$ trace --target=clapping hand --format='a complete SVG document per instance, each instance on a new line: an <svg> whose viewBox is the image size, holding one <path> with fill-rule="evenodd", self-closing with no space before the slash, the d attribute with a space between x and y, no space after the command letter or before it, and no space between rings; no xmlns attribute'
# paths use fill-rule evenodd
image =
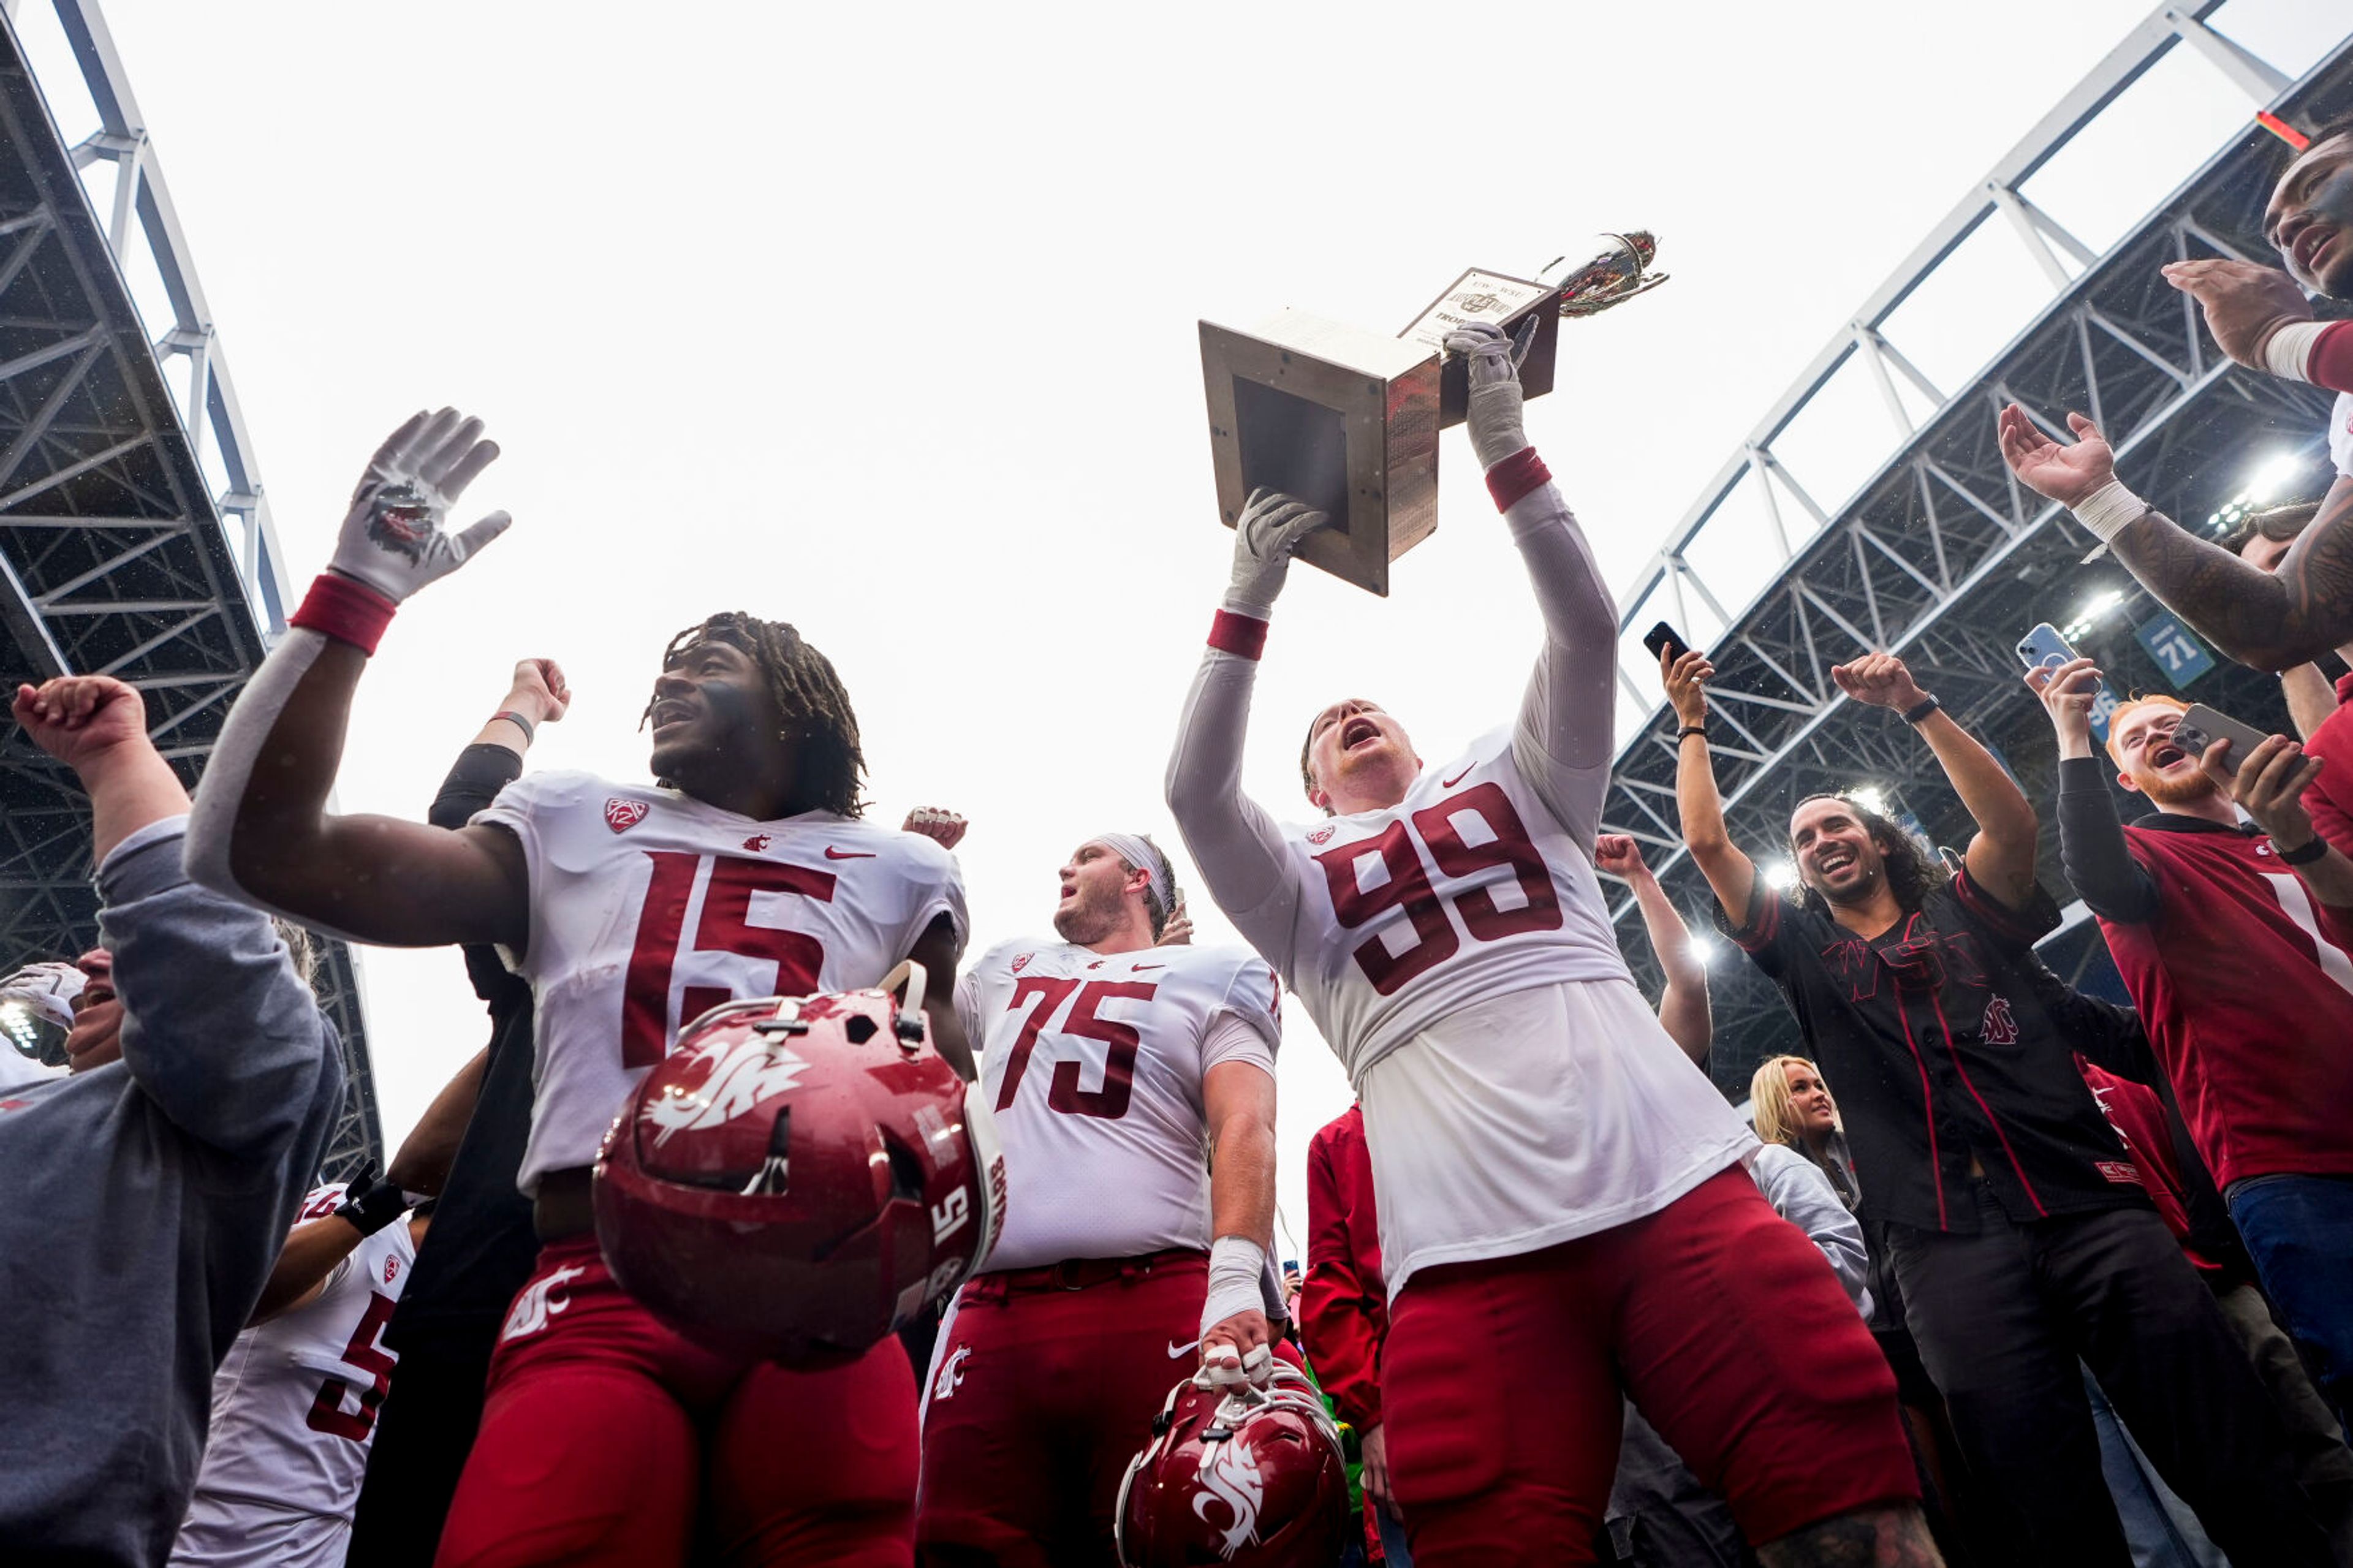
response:
<svg viewBox="0 0 2353 1568"><path fill-rule="evenodd" d="M1998 416L1998 435L2004 459L2020 480L2041 494L2073 509L2115 479L2114 452L2094 422L2072 411L2066 420L2076 439L2072 445L2057 442L2033 425L2018 404L2011 403Z"/></svg>
<svg viewBox="0 0 2353 1568"><path fill-rule="evenodd" d="M2231 258L2199 258L2170 263L2159 269L2167 283L2196 299L2202 308L2208 329L2224 353L2239 364L2265 371L2264 349L2282 327L2315 320L2314 307L2292 277L2283 270Z"/></svg>

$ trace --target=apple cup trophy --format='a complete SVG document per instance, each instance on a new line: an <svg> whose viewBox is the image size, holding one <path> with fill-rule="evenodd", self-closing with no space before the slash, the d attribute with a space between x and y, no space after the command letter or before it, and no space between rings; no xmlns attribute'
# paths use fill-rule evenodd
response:
<svg viewBox="0 0 2353 1568"><path fill-rule="evenodd" d="M1534 336L1519 369L1525 396L1535 397L1553 389L1559 320L1590 316L1666 281L1666 274L1646 271L1656 256L1656 239L1640 230L1614 237L1616 246L1553 282L1531 280L1474 268L1464 273L1394 338L1288 309L1247 331L1200 321L1199 330L1220 516L1233 527L1253 489L1279 489L1328 514L1330 521L1303 541L1296 556L1379 595L1388 595L1389 563L1436 530L1438 432L1466 417L1467 364L1441 357L1444 335L1468 321L1491 321L1514 333L1533 326Z"/></svg>

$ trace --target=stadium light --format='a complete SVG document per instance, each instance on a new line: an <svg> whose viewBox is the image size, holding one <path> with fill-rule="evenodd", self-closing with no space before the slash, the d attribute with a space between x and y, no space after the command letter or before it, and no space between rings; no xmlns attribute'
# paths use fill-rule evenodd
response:
<svg viewBox="0 0 2353 1568"><path fill-rule="evenodd" d="M1703 966L1712 964L1719 950L1719 945L1713 938L1694 931L1690 938L1690 950Z"/></svg>
<svg viewBox="0 0 2353 1568"><path fill-rule="evenodd" d="M1769 886L1778 892L1787 892L1798 886L1799 875L1794 863L1785 858L1777 858L1763 867L1763 874Z"/></svg>
<svg viewBox="0 0 2353 1568"><path fill-rule="evenodd" d="M1889 807L1883 792L1876 785L1852 786L1845 792L1847 798L1870 812L1882 816L1888 816Z"/></svg>
<svg viewBox="0 0 2353 1568"><path fill-rule="evenodd" d="M2119 589L2109 589L2095 595L2080 606L2075 616L2062 630L2062 636L2072 644L2092 629L2094 626L2125 600L2125 593Z"/></svg>
<svg viewBox="0 0 2353 1568"><path fill-rule="evenodd" d="M2307 463L2301 453L2291 451L2273 454L2258 462L2248 473L2240 489L2208 517L2210 531L2222 532L2232 527L2251 512L2263 509L2294 489Z"/></svg>
<svg viewBox="0 0 2353 1568"><path fill-rule="evenodd" d="M0 1025L15 1041L18 1049L27 1055L37 1049L37 1038L32 1018L23 1002L11 1001L0 1005Z"/></svg>

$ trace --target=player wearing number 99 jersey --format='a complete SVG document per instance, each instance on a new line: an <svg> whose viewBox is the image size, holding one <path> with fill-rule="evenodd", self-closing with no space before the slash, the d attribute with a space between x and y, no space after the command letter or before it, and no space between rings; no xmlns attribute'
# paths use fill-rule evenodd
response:
<svg viewBox="0 0 2353 1568"><path fill-rule="evenodd" d="M901 957L924 965L932 1039L945 1058L969 1069L952 992L964 934L961 892L945 854L860 824L863 763L855 714L833 667L790 626L734 613L714 616L670 641L647 709L656 787L597 785L576 776L528 785L455 832L388 818L338 818L325 813L356 681L403 597L461 565L503 525L496 516L458 534L445 529L448 504L497 455L478 423L447 412L414 418L380 448L354 495L333 559L225 725L191 828L190 872L204 882L322 928L389 945L498 943L537 989L537 1068L542 1088L525 1171L544 1248L537 1273L517 1296L494 1356L483 1420L439 1543L438 1563L682 1563L699 1536L727 1563L898 1564L911 1561L917 1443L913 1373L893 1338L839 1371L799 1373L712 1354L665 1329L614 1283L598 1255L589 1197L594 1127L617 1110L621 1093L673 1044L682 1014L725 996L874 985Z"/></svg>
<svg viewBox="0 0 2353 1568"><path fill-rule="evenodd" d="M1168 777L1168 799L1208 886L1234 923L1281 973L1345 1064L1362 1101L1393 1309L1381 1373L1388 1463L1418 1563L1518 1562L1535 1541L1586 1562L1616 1465L1621 1387L1761 1543L1824 1529L1928 1551L1890 1373L1819 1252L1772 1211L1738 1166L1754 1138L1645 1006L1620 958L1590 860L1613 750L1616 611L1582 535L1523 432L1510 343L1483 327L1451 335L1448 351L1471 357L1471 435L1535 589L1547 637L1516 721L1442 766L1425 766L1396 719L1361 699L1332 704L1311 725L1302 769L1322 821L1283 827L1241 793L1240 772L1251 679L1290 552L1323 519L1285 496L1255 496L1238 523L1234 578L1187 705ZM1768 1320L1809 1344L1809 1377L1795 1387L1734 1345L1724 1326Z"/></svg>
<svg viewBox="0 0 2353 1568"><path fill-rule="evenodd" d="M982 1081L1006 1154L1008 1223L983 1272L965 1286L942 1329L927 1384L918 1543L924 1563L1029 1564L1112 1561L1118 1487L1171 1383L1201 1361L1231 1375L1269 1351L1262 1284L1272 1215L1276 985L1267 963L1241 949L1155 945L1176 900L1166 858L1143 836L1110 833L1082 844L1063 867L1055 928L1063 940L1002 942L973 965L957 994L968 1034L986 1042Z"/></svg>
<svg viewBox="0 0 2353 1568"><path fill-rule="evenodd" d="M345 1558L352 1518L381 1405L397 1359L379 1337L406 1286L427 1223L421 1213L366 1234L311 1288L241 1332L214 1376L211 1420L196 1489L169 1560L174 1568L340 1568ZM338 1215L347 1190L339 1183L315 1189L306 1199L287 1251L290 1257L313 1226L329 1232L327 1246L349 1245L358 1227Z"/></svg>

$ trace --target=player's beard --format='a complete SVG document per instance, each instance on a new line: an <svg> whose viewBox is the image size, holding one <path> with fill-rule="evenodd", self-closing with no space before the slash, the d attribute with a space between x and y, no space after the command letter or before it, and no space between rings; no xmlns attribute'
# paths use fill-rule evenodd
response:
<svg viewBox="0 0 2353 1568"><path fill-rule="evenodd" d="M1108 936L1119 924L1119 911L1115 905L1106 907L1094 891L1082 888L1075 902L1068 908L1058 909L1053 918L1054 929L1065 942L1080 946L1087 946Z"/></svg>
<svg viewBox="0 0 2353 1568"><path fill-rule="evenodd" d="M2136 770L2132 775L2136 784L2157 805L2167 808L2196 804L2213 795L2217 786L2202 771L2193 772L2178 780L2168 779L2153 771Z"/></svg>

